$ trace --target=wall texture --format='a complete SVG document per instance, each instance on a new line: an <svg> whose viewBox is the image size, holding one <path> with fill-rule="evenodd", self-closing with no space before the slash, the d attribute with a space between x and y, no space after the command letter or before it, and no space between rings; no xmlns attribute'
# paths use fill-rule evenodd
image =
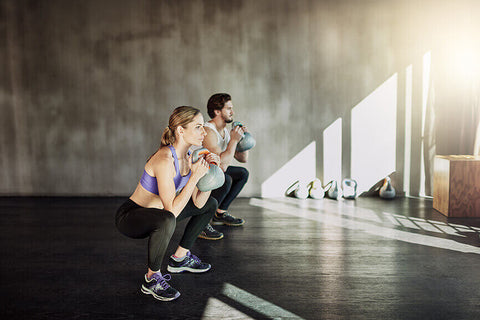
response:
<svg viewBox="0 0 480 320"><path fill-rule="evenodd" d="M141 174L146 159L157 147L168 117L175 106L192 105L202 109L206 118L206 102L211 93L227 92L232 95L238 120L246 122L258 141L247 166L252 176L242 195L247 196L258 195L263 181L312 141L317 141L317 160L322 158L322 131L339 117L345 117L346 134L350 109L392 75L421 60L422 55L443 40L440 30L454 26L457 20L449 20L452 10L469 21L477 21L478 6L470 1L456 1L454 7L447 1L323 0L260 0L128 1L68 0L44 1L0 0L0 194L69 195L127 195L132 192ZM344 160L344 173L348 176L349 162ZM318 176L322 176L322 165L319 161L317 168ZM347 159L349 138L345 138Z"/></svg>

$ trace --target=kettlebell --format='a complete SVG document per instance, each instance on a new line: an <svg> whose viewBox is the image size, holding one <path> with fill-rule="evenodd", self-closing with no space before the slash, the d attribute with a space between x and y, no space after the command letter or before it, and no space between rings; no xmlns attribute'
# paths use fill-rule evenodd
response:
<svg viewBox="0 0 480 320"><path fill-rule="evenodd" d="M344 198L347 199L355 199L356 197L357 182L353 179L344 179L342 183L343 195Z"/></svg>
<svg viewBox="0 0 480 320"><path fill-rule="evenodd" d="M325 196L328 198L337 200L339 196L339 190L338 185L336 180L331 180L324 188L325 192Z"/></svg>
<svg viewBox="0 0 480 320"><path fill-rule="evenodd" d="M316 178L308 184L308 189L310 198L317 199L323 199L325 195L325 192L322 186L321 180L317 178Z"/></svg>
<svg viewBox="0 0 480 320"><path fill-rule="evenodd" d="M379 194L381 198L388 199L392 199L395 197L396 193L396 192L391 182L391 181L390 177L386 177L384 180L383 186L380 189Z"/></svg>
<svg viewBox="0 0 480 320"><path fill-rule="evenodd" d="M223 172L218 166L218 164L214 163L209 163L209 169L205 175L197 182L197 187L200 191L205 192L216 189L222 186L225 181L225 177ZM207 148L201 148L194 151L192 155L192 163L198 162L200 155L206 155L210 153Z"/></svg>
<svg viewBox="0 0 480 320"><path fill-rule="evenodd" d="M307 185L298 180L297 180L289 187L288 187L286 192L285 193L286 196L292 197L300 199L306 199L308 196L308 192Z"/></svg>
<svg viewBox="0 0 480 320"><path fill-rule="evenodd" d="M243 136L239 142L238 143L236 149L236 151L241 152L246 151L253 148L256 144L256 140L253 137L249 132L245 132L244 131ZM238 121L234 121L232 125L234 127L238 126L242 127L244 125L240 122Z"/></svg>

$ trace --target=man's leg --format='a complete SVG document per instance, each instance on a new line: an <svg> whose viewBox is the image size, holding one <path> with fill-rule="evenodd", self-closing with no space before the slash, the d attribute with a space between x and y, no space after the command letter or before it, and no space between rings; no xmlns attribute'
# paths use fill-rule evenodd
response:
<svg viewBox="0 0 480 320"><path fill-rule="evenodd" d="M219 188L211 191L211 197L219 202L223 200L230 190L232 183L232 179L229 175L225 174L225 183ZM197 237L208 240L219 240L224 237L223 233L216 230L212 227L209 222Z"/></svg>
<svg viewBox="0 0 480 320"><path fill-rule="evenodd" d="M240 218L236 218L227 212L229 207L232 202L238 195L248 180L249 174L248 170L242 167L229 166L225 173L226 179L231 180L231 186L226 194L221 194L223 197L216 200L219 201L219 206L211 224L220 225L239 226L244 224L244 220Z"/></svg>
<svg viewBox="0 0 480 320"><path fill-rule="evenodd" d="M241 191L248 180L249 174L248 170L242 167L229 166L226 171L225 174L231 177L232 183L231 181L231 186L229 191L219 203L217 212L220 211L228 211L228 209L233 200L236 198Z"/></svg>
<svg viewBox="0 0 480 320"><path fill-rule="evenodd" d="M211 195L214 199L216 199L219 205L221 204L229 193L232 187L233 180L232 177L225 172L224 174L225 176L225 181L223 185L219 188L214 190L212 190Z"/></svg>

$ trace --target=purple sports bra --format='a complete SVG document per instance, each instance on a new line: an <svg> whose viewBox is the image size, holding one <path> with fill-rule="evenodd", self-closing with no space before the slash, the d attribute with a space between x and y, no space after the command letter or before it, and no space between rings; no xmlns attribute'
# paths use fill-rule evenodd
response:
<svg viewBox="0 0 480 320"><path fill-rule="evenodd" d="M176 174L174 178L174 182L177 193L186 185L191 175L191 171L185 176L181 176L179 168L179 164L177 156L175 150L173 146L169 145L172 155L174 159L174 163ZM159 194L158 190L158 186L156 177L151 176L144 170L143 174L141 178L140 183L144 189L152 193L157 195ZM188 153L190 156L190 151Z"/></svg>

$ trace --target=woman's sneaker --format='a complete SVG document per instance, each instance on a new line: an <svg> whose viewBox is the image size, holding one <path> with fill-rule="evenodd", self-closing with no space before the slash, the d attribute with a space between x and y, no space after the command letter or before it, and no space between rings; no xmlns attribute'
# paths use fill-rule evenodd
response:
<svg viewBox="0 0 480 320"><path fill-rule="evenodd" d="M212 224L215 225L239 226L240 226L245 223L244 219L234 217L227 212L225 212L222 214L215 213L215 214L212 220Z"/></svg>
<svg viewBox="0 0 480 320"><path fill-rule="evenodd" d="M168 274L162 276L160 272L156 272L158 273L153 274L149 280L145 273L144 279L144 283L142 284L141 291L145 294L150 294L156 299L163 301L170 301L177 298L181 295L177 290L173 288L167 283L172 277Z"/></svg>
<svg viewBox="0 0 480 320"><path fill-rule="evenodd" d="M224 234L216 230L209 224L208 223L204 230L200 233L198 237L201 238L209 240L218 240L223 238L224 236Z"/></svg>
<svg viewBox="0 0 480 320"><path fill-rule="evenodd" d="M186 271L194 273L201 273L210 270L211 266L210 264L202 262L199 258L189 252L188 251L186 255L181 261L176 261L179 259L170 256L168 265L167 270L172 273L178 273Z"/></svg>

